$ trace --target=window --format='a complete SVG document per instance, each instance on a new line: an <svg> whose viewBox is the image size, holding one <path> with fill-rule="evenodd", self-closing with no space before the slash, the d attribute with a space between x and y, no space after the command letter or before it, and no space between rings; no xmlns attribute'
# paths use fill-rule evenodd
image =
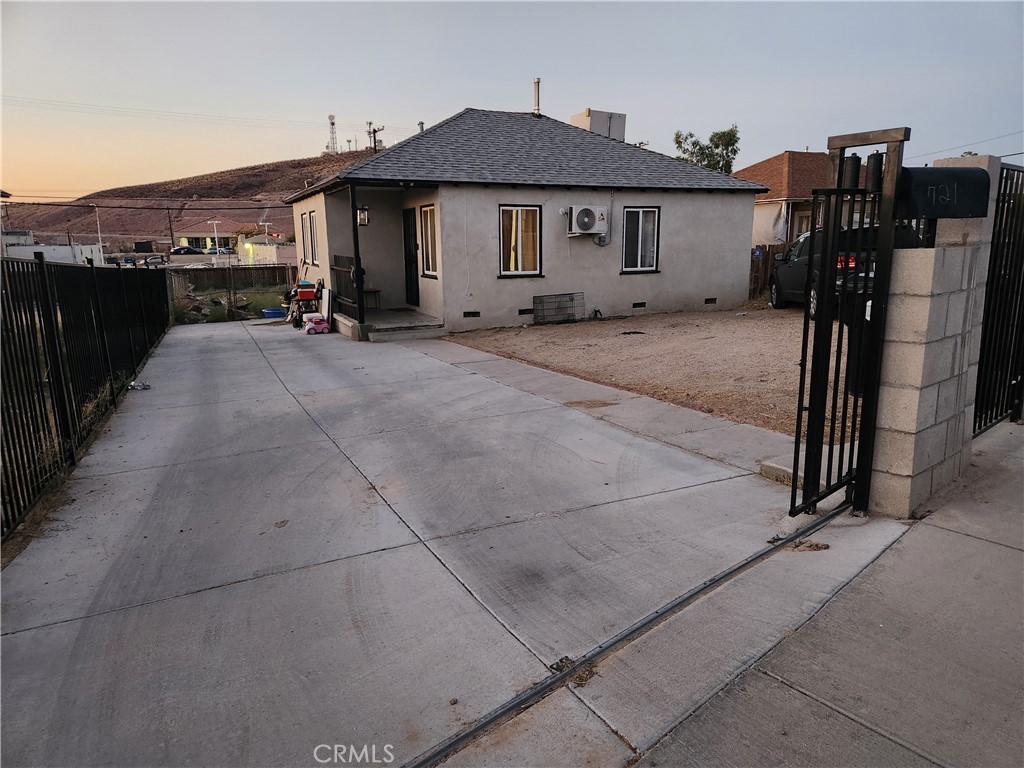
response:
<svg viewBox="0 0 1024 768"><path fill-rule="evenodd" d="M308 214L304 213L301 216L301 228L302 250L302 259L303 263L307 263L309 259L309 237Z"/></svg>
<svg viewBox="0 0 1024 768"><path fill-rule="evenodd" d="M659 208L624 208L623 231L623 272L656 271L658 264L658 226Z"/></svg>
<svg viewBox="0 0 1024 768"><path fill-rule="evenodd" d="M309 212L309 251L311 264L318 265L317 242L316 211Z"/></svg>
<svg viewBox="0 0 1024 768"><path fill-rule="evenodd" d="M437 272L436 239L435 216L435 206L425 206L420 209L421 223L421 249L423 262L422 267L424 275L436 276Z"/></svg>
<svg viewBox="0 0 1024 768"><path fill-rule="evenodd" d="M538 276L541 272L540 230L540 207L500 206L500 276Z"/></svg>

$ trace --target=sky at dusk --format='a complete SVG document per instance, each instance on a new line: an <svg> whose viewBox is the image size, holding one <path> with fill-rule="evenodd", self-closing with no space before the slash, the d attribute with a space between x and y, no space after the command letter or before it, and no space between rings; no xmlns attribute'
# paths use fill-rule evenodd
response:
<svg viewBox="0 0 1024 768"><path fill-rule="evenodd" d="M379 136L389 145L466 107L514 111L533 109L533 77L541 77L541 112L562 121L587 107L627 113L626 140L671 155L676 129L702 136L738 123L741 138L737 169L788 149L824 150L828 135L902 126L912 127L905 163L912 166L965 151L1001 155L1024 151L1024 3L678 3L282 3L93 3L5 2L0 5L2 28L2 188L18 196L75 196L115 186L158 181L265 162L318 155L328 142L327 114L336 114L340 148L367 146L366 120L386 128Z"/></svg>

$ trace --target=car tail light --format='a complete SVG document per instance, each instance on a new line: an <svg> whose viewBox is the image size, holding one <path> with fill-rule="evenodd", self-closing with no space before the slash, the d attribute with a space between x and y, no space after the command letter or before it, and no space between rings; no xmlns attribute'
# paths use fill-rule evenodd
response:
<svg viewBox="0 0 1024 768"><path fill-rule="evenodd" d="M857 263L856 256L845 256L845 268L850 269L856 269ZM837 269L842 270L844 269L844 256L840 254L837 260Z"/></svg>

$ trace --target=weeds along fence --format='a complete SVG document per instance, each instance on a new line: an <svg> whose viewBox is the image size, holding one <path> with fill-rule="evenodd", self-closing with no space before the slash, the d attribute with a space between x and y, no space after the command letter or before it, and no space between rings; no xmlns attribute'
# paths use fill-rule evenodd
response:
<svg viewBox="0 0 1024 768"><path fill-rule="evenodd" d="M54 480L75 463L80 450L135 375L143 361L168 328L170 317L165 274L159 269L47 263L39 253L35 260L7 259L0 260L0 357L0 413L3 419L0 440L0 495L2 499L2 539L7 539Z"/></svg>
<svg viewBox="0 0 1024 768"><path fill-rule="evenodd" d="M772 244L770 245L758 245L751 249L748 299L757 298L767 290L774 265L774 256L779 253L785 252L789 244Z"/></svg>
<svg viewBox="0 0 1024 768"><path fill-rule="evenodd" d="M207 268L167 269L175 322L183 324L252 319L262 316L262 309L280 307L284 293L294 285L296 278L296 265L256 265Z"/></svg>

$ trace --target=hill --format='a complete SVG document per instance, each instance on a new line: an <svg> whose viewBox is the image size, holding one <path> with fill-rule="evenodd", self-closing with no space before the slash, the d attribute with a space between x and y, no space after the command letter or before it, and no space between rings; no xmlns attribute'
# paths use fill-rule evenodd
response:
<svg viewBox="0 0 1024 768"><path fill-rule="evenodd" d="M287 237L295 235L291 212L282 202L285 197L304 188L308 179L318 181L335 174L370 155L370 149L316 157L273 162L204 174L180 179L103 190L62 205L11 203L4 206L4 230L32 230L39 242L66 242L68 231L76 242L96 242L96 218L91 203L99 207L103 241L125 243L136 240L169 238L171 226L178 227L202 217L219 217L254 225L261 220L274 222L273 229Z"/></svg>

